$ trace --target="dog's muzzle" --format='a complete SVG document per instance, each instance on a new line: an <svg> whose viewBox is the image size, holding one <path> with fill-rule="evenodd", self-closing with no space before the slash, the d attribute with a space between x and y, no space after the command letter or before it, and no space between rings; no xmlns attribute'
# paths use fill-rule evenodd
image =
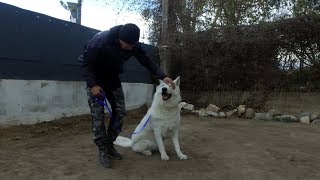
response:
<svg viewBox="0 0 320 180"><path fill-rule="evenodd" d="M167 88L163 87L165 88L162 88L162 100L166 101L167 100L171 98L171 94L168 94L168 92Z"/></svg>

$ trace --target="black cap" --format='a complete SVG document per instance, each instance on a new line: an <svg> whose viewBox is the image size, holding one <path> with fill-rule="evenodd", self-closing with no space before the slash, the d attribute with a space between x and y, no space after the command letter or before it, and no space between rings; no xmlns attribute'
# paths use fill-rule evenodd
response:
<svg viewBox="0 0 320 180"><path fill-rule="evenodd" d="M139 42L140 34L140 30L138 26L134 24L130 23L129 23L122 26L119 32L119 39L129 44L137 44L135 43Z"/></svg>

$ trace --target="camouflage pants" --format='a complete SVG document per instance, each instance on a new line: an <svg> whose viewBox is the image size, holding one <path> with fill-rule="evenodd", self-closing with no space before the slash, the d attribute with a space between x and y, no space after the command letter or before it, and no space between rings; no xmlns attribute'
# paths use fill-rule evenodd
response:
<svg viewBox="0 0 320 180"><path fill-rule="evenodd" d="M125 109L124 94L121 86L113 91L109 91L104 89L105 94L111 106L112 112L112 117L110 118L107 131L106 132L105 119L104 106L97 102L95 98L92 94L90 88L87 89L88 99L88 104L91 112L92 122L92 128L94 135L94 142L98 147L102 148L106 146L107 144L111 144L116 139L120 132L122 128L123 123L123 119L126 113Z"/></svg>

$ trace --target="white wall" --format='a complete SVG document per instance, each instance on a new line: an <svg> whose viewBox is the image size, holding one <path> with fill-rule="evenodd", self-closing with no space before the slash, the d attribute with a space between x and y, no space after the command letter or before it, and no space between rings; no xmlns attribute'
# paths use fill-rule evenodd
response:
<svg viewBox="0 0 320 180"><path fill-rule="evenodd" d="M33 123L53 120L58 118L84 114L89 114L89 108L87 102L87 95L85 89L85 82L75 81L58 81L36 80L12 80L0 79L0 125L30 124ZM133 83L122 83L125 96L126 105L126 109L129 110L137 108L147 103L150 103L152 99L153 85L149 84Z"/></svg>

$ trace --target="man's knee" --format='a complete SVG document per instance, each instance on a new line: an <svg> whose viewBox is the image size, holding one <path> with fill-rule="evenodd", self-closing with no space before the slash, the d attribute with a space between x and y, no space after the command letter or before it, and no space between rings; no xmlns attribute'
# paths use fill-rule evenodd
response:
<svg viewBox="0 0 320 180"><path fill-rule="evenodd" d="M99 133L103 132L104 134L105 130L105 126L104 121L103 119L95 119L93 116L92 123L92 129L94 133Z"/></svg>

